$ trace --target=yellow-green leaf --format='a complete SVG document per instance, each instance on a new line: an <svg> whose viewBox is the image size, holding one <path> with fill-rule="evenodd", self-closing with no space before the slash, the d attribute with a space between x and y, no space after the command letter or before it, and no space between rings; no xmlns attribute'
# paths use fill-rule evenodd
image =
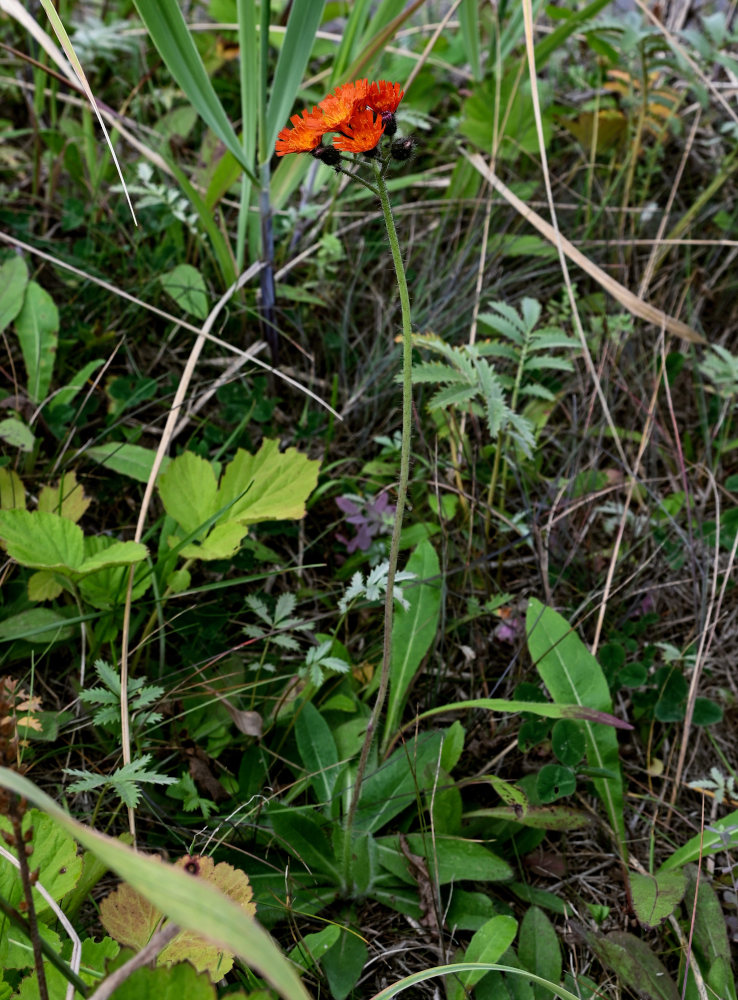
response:
<svg viewBox="0 0 738 1000"><path fill-rule="evenodd" d="M18 475L14 470L4 467L0 467L0 508L5 509L25 509L25 491L22 481Z"/></svg>
<svg viewBox="0 0 738 1000"><path fill-rule="evenodd" d="M58 514L76 523L79 521L90 505L91 499L84 494L82 485L77 482L75 471L71 471L62 475L58 483L54 486L43 486L39 492L38 505L38 510L44 512Z"/></svg>
<svg viewBox="0 0 738 1000"><path fill-rule="evenodd" d="M30 600L36 602L48 600L52 600L59 596L63 590L63 587L52 572L41 570L32 574L28 581L28 595Z"/></svg>
<svg viewBox="0 0 738 1000"><path fill-rule="evenodd" d="M306 515L305 502L316 485L320 463L291 448L280 454L278 440L265 439L256 455L239 449L224 473L217 499L217 508L229 507L222 519L233 520L246 525L268 520L299 519Z"/></svg>

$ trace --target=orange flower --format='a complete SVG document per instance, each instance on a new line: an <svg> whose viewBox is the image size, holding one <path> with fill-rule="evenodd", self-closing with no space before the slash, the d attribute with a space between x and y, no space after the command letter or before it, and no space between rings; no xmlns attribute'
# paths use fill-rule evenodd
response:
<svg viewBox="0 0 738 1000"><path fill-rule="evenodd" d="M325 130L322 117L315 106L311 112L306 109L302 112L302 118L298 115L292 116L290 120L294 128L285 127L279 132L275 147L277 156L281 156L291 153L310 152L316 149L321 143Z"/></svg>
<svg viewBox="0 0 738 1000"><path fill-rule="evenodd" d="M375 112L381 114L393 114L396 110L404 95L399 83L391 83L387 81L378 81L371 84L366 95L366 105Z"/></svg>
<svg viewBox="0 0 738 1000"><path fill-rule="evenodd" d="M385 127L380 116L375 117L370 109L362 109L355 112L349 123L343 127L342 132L334 138L334 146L342 151L357 153L366 152L374 149L379 141Z"/></svg>
<svg viewBox="0 0 738 1000"><path fill-rule="evenodd" d="M364 106L367 92L368 79L363 79L337 87L333 93L329 95L319 103L319 107L323 113L323 126L326 131L339 130L350 121L351 117L358 108Z"/></svg>

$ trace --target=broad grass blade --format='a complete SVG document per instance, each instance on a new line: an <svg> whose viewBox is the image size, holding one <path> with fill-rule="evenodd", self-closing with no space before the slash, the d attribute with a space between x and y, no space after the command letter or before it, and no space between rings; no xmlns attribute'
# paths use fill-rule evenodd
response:
<svg viewBox="0 0 738 1000"><path fill-rule="evenodd" d="M248 163L242 147L223 107L216 94L198 51L192 39L179 6L176 0L136 0L136 6L153 42L172 75L200 116L238 161L255 184L256 178L253 172L253 164Z"/></svg>
<svg viewBox="0 0 738 1000"><path fill-rule="evenodd" d="M472 75L476 82L482 79L479 40L479 19L478 0L462 0L459 10L459 18L465 50L468 54ZM604 3L610 0L603 0Z"/></svg>
<svg viewBox="0 0 738 1000"><path fill-rule="evenodd" d="M266 141L267 155L271 155L279 130L286 125L306 68L314 42L316 32L321 22L325 0L301 0L292 6L283 43L276 67L266 118Z"/></svg>

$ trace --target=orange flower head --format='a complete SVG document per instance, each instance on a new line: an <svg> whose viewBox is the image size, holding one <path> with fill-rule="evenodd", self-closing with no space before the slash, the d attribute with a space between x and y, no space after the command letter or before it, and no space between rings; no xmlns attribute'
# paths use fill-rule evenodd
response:
<svg viewBox="0 0 738 1000"><path fill-rule="evenodd" d="M321 115L315 106L311 112L306 109L302 112L302 117L295 115L290 118L293 128L285 127L279 132L275 146L276 154L282 156L291 153L312 152L320 145L325 131Z"/></svg>
<svg viewBox="0 0 738 1000"><path fill-rule="evenodd" d="M374 116L373 112L368 109L360 109L355 112L348 124L344 126L341 133L334 138L334 147L346 152L359 153L371 151L377 146L385 127L381 115Z"/></svg>
<svg viewBox="0 0 738 1000"><path fill-rule="evenodd" d="M341 130L343 126L347 124L356 110L365 104L368 85L367 78L339 86L329 95L320 102L319 107L323 114L323 128L327 131Z"/></svg>
<svg viewBox="0 0 738 1000"><path fill-rule="evenodd" d="M387 81L379 81L371 83L366 96L366 105L375 112L383 115L392 114L396 111L404 95L399 83L391 83Z"/></svg>

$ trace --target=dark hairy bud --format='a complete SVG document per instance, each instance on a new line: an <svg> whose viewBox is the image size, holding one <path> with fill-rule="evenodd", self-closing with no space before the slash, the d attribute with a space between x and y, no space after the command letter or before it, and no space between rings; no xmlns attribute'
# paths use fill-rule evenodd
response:
<svg viewBox="0 0 738 1000"><path fill-rule="evenodd" d="M412 137L404 137L395 140L392 144L391 151L393 159L400 161L407 161L413 156L415 148L417 144L416 140Z"/></svg>

